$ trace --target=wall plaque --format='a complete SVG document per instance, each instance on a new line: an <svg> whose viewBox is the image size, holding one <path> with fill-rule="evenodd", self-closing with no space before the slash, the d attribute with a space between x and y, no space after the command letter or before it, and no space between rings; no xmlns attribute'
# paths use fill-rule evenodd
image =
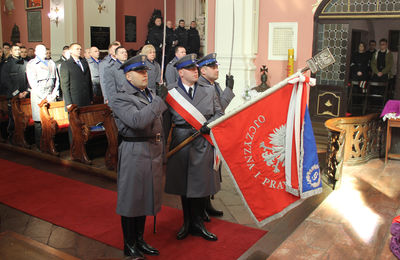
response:
<svg viewBox="0 0 400 260"><path fill-rule="evenodd" d="M100 50L108 50L108 47L110 43L110 27L101 27L91 26L90 28L91 42L91 46L95 46L96 47Z"/></svg>
<svg viewBox="0 0 400 260"><path fill-rule="evenodd" d="M27 14L27 18L28 38L28 42L41 42L42 40L42 29L41 16L41 12L39 11L28 11Z"/></svg>
<svg viewBox="0 0 400 260"><path fill-rule="evenodd" d="M136 42L136 16L125 16L125 42Z"/></svg>
<svg viewBox="0 0 400 260"><path fill-rule="evenodd" d="M26 10L33 9L43 8L43 4L42 2L44 1L40 0L26 0L25 3L25 8Z"/></svg>

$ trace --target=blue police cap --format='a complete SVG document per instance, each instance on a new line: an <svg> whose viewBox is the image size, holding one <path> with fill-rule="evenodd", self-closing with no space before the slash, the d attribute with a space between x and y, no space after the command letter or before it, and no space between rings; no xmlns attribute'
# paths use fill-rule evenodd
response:
<svg viewBox="0 0 400 260"><path fill-rule="evenodd" d="M126 73L130 71L147 70L149 70L145 63L147 56L145 55L138 55L129 59L123 64L119 68L124 70L124 73Z"/></svg>
<svg viewBox="0 0 400 260"><path fill-rule="evenodd" d="M218 66L218 63L216 59L216 53L212 53L205 56L201 59L197 61L197 63L200 68L204 66L208 66L217 64Z"/></svg>
<svg viewBox="0 0 400 260"><path fill-rule="evenodd" d="M177 70L179 70L185 68L197 67L197 65L196 61L197 55L195 54L188 54L177 61L174 66L175 66Z"/></svg>

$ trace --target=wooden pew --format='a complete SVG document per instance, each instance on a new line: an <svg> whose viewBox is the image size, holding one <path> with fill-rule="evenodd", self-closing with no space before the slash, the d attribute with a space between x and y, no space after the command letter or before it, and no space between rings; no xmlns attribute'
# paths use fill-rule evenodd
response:
<svg viewBox="0 0 400 260"><path fill-rule="evenodd" d="M68 110L70 118L69 117L69 122L72 133L72 143L70 146L72 159L88 164L92 164L87 155L85 145L88 140L93 137L106 134L108 145L105 157L105 163L107 168L111 170L116 170L117 166L118 132L111 110L106 104L100 104L82 107L78 107L77 105L73 104ZM105 129L104 131L92 131L91 127L95 126L102 122Z"/></svg>
<svg viewBox="0 0 400 260"><path fill-rule="evenodd" d="M8 102L6 96L0 96L0 124L4 122L8 122ZM0 127L0 142L4 142L5 141L2 136L3 134L2 132L3 128L4 127ZM6 134L3 135L7 136L6 135Z"/></svg>
<svg viewBox="0 0 400 260"><path fill-rule="evenodd" d="M56 151L55 147L54 138L57 133L67 132L69 124L68 116L68 112L65 111L65 105L64 101L54 102L49 103L44 99L39 105L40 109L40 113L42 128L42 133L40 143L40 147L41 151L54 155L58 156L59 152Z"/></svg>
<svg viewBox="0 0 400 260"><path fill-rule="evenodd" d="M24 147L30 147L26 141L25 136L25 131L28 126L33 126L34 122L32 118L31 102L30 98L25 98L21 99L16 96L11 101L13 118L14 120L15 128L13 136L13 144Z"/></svg>

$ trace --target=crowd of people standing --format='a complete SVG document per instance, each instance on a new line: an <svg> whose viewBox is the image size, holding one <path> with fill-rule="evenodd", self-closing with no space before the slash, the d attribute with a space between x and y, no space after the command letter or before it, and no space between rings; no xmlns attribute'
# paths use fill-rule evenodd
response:
<svg viewBox="0 0 400 260"><path fill-rule="evenodd" d="M99 49L94 46L83 51L80 43L73 43L63 47L61 58L54 62L48 49L42 43L36 46L33 55L23 57L20 46L4 44L1 66L0 94L7 95L10 119L8 130L9 140L12 140L13 130L11 103L12 98L30 98L35 129L35 147L40 148L41 124L38 104L44 101L50 102L64 100L66 112L74 104L79 107L91 105L100 98L111 108L118 129L119 143L117 178L118 195L116 212L121 216L121 223L124 240L124 255L144 260L144 254L158 255L159 251L144 241L144 228L147 216L157 214L161 208L163 164L165 163L166 139L171 136L171 150L198 130L202 135L169 158L166 167L166 183L165 192L180 196L183 210L183 224L176 237L179 241L190 235L200 236L209 241L217 241L217 236L206 229L203 221L211 221L210 216L220 216L224 213L213 208L210 198L220 190L221 174L220 165L216 164L215 149L212 143L208 141L210 132L207 124L223 115L225 108L233 98L233 75L226 76L226 87L223 91L217 81L219 74L216 52L199 59L200 39L194 20L189 30L184 29L184 20L179 21L179 27L175 30L167 23L166 71L163 78L159 62L162 48L161 18L156 18L145 44L141 49L139 54L129 58L127 50L116 40L108 46L108 55L101 60ZM181 96L189 110L198 112L204 120L202 127L197 130L184 113L178 111L165 99L170 90ZM69 130L69 142L73 137Z"/></svg>
<svg viewBox="0 0 400 260"><path fill-rule="evenodd" d="M171 21L166 22L165 52L165 63L167 63L174 58L175 47L178 46L184 47L187 53L194 53L200 57L200 37L199 33L197 29L197 25L196 21L192 21L188 30L185 26L185 22L182 18L179 22L178 27L174 29ZM163 33L163 25L161 17L155 17L153 26L149 30L147 38L146 43L154 46L156 51L156 60L160 65L162 61Z"/></svg>
<svg viewBox="0 0 400 260"><path fill-rule="evenodd" d="M369 41L368 49L364 42L360 42L356 51L352 55L350 68L351 80L358 81L373 81L378 82L387 81L391 79L392 75L393 59L393 55L388 48L388 43L387 39L382 38L379 42L379 48L380 49L376 50L376 41L374 40Z"/></svg>

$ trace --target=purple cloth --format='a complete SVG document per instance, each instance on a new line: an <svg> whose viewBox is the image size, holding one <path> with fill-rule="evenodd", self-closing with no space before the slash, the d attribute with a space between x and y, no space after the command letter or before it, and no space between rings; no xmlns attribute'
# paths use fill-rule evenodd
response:
<svg viewBox="0 0 400 260"><path fill-rule="evenodd" d="M391 232L392 236L390 244L390 248L393 254L399 259L400 259L400 223L394 222L396 223L392 223L391 228Z"/></svg>
<svg viewBox="0 0 400 260"><path fill-rule="evenodd" d="M396 113L396 116L400 115L400 100L388 100L380 116L381 117L389 113Z"/></svg>

